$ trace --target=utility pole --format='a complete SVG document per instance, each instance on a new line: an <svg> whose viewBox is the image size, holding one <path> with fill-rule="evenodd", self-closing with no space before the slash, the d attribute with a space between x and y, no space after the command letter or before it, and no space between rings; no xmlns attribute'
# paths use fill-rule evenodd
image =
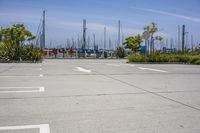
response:
<svg viewBox="0 0 200 133"><path fill-rule="evenodd" d="M71 48L73 49L75 47L75 43L73 38L72 36L72 40L70 41L72 41L72 45Z"/></svg>
<svg viewBox="0 0 200 133"><path fill-rule="evenodd" d="M96 48L95 44L96 46L95 34L93 34L93 41L94 51L93 49L94 58L96 58L96 51L94 50L96 50L95 46Z"/></svg>
<svg viewBox="0 0 200 133"><path fill-rule="evenodd" d="M121 33L120 35L121 31L121 23L119 19L118 24L118 47L120 47L120 43L121 39L120 40L121 37Z"/></svg>
<svg viewBox="0 0 200 133"><path fill-rule="evenodd" d="M175 38L174 41L174 47L177 52L179 48L178 47L178 38Z"/></svg>
<svg viewBox="0 0 200 133"><path fill-rule="evenodd" d="M194 50L194 39L192 34L191 36L191 43L192 53Z"/></svg>
<svg viewBox="0 0 200 133"><path fill-rule="evenodd" d="M166 39L166 48L170 47L168 45L168 39Z"/></svg>
<svg viewBox="0 0 200 133"><path fill-rule="evenodd" d="M114 45L114 50L117 50L118 42L116 39Z"/></svg>
<svg viewBox="0 0 200 133"><path fill-rule="evenodd" d="M113 49L111 47L112 43L110 37L109 40L109 50Z"/></svg>
<svg viewBox="0 0 200 133"><path fill-rule="evenodd" d="M188 32L185 33L186 38L185 49L187 52L188 48Z"/></svg>
<svg viewBox="0 0 200 133"><path fill-rule="evenodd" d="M94 51L95 51L96 40L95 39L95 34L93 34L93 39Z"/></svg>
<svg viewBox="0 0 200 133"><path fill-rule="evenodd" d="M183 25L182 28L182 52L185 52L185 25Z"/></svg>
<svg viewBox="0 0 200 133"><path fill-rule="evenodd" d="M69 49L71 44L70 45L70 41L71 40L67 39L67 49Z"/></svg>
<svg viewBox="0 0 200 133"><path fill-rule="evenodd" d="M43 19L42 32L42 44L41 49L42 51L45 47L45 9L43 12Z"/></svg>
<svg viewBox="0 0 200 133"><path fill-rule="evenodd" d="M86 20L84 18L83 23L83 45L84 57L86 56L86 29L87 31L86 24Z"/></svg>
<svg viewBox="0 0 200 133"><path fill-rule="evenodd" d="M39 40L40 48L42 51L43 41L43 34L41 30L39 33Z"/></svg>
<svg viewBox="0 0 200 133"><path fill-rule="evenodd" d="M120 26L121 38L121 42L120 42L122 45L123 47L124 40L124 36L122 24L120 22Z"/></svg>
<svg viewBox="0 0 200 133"><path fill-rule="evenodd" d="M88 36L87 41L87 48L89 51L90 47L90 36Z"/></svg>
<svg viewBox="0 0 200 133"><path fill-rule="evenodd" d="M101 38L101 44L100 45L102 48L103 50L103 40Z"/></svg>
<svg viewBox="0 0 200 133"><path fill-rule="evenodd" d="M104 56L105 58L106 46L106 27L104 27L104 50L103 54L104 52Z"/></svg>
<svg viewBox="0 0 200 133"><path fill-rule="evenodd" d="M180 25L178 25L178 50L182 49L180 48L181 44L180 37Z"/></svg>
<svg viewBox="0 0 200 133"><path fill-rule="evenodd" d="M170 40L170 49L173 49L174 47L174 39L172 37Z"/></svg>
<svg viewBox="0 0 200 133"><path fill-rule="evenodd" d="M79 35L78 33L77 40L77 45L79 49L80 47L80 42Z"/></svg>
<svg viewBox="0 0 200 133"><path fill-rule="evenodd" d="M124 34L122 32L122 47L123 45L123 44L125 40Z"/></svg>
<svg viewBox="0 0 200 133"><path fill-rule="evenodd" d="M104 53L106 49L106 27L104 27Z"/></svg>

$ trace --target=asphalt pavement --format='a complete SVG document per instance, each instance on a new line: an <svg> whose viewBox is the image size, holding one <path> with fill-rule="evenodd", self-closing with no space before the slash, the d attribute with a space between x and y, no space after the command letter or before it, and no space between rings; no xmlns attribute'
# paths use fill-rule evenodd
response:
<svg viewBox="0 0 200 133"><path fill-rule="evenodd" d="M100 60L88 59L82 60L76 59L72 60L62 59L48 59L40 63L0 63L0 133L200 133L200 66L194 65L170 64L128 64L126 60Z"/></svg>

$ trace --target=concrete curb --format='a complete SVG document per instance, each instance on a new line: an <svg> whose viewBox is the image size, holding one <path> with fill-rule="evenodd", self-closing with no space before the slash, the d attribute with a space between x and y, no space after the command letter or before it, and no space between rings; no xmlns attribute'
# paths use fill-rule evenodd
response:
<svg viewBox="0 0 200 133"><path fill-rule="evenodd" d="M194 64L187 63L181 62L128 62L126 63L133 64L168 64L181 65L196 65Z"/></svg>

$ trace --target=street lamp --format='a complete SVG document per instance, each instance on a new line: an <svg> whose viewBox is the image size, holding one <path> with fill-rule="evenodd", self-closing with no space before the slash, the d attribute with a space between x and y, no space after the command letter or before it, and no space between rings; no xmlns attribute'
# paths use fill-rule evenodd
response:
<svg viewBox="0 0 200 133"><path fill-rule="evenodd" d="M150 34L148 30L146 31L144 31L143 34L143 38L145 41L145 62L147 62L147 44L150 37Z"/></svg>

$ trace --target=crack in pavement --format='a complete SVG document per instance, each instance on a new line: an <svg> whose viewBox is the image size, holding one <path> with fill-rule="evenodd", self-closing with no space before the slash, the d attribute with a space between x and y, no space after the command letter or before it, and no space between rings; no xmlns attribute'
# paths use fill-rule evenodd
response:
<svg viewBox="0 0 200 133"><path fill-rule="evenodd" d="M143 88L132 84L116 78L110 76L102 73L100 73L97 71L92 70L95 72L102 75L103 76L111 79L122 83L132 87L134 87L138 89L149 93L162 98L176 103L189 108L193 109L197 111L200 111L200 108L195 107L179 101L177 100L175 100L171 98L164 96L156 92L154 92L144 89Z"/></svg>

